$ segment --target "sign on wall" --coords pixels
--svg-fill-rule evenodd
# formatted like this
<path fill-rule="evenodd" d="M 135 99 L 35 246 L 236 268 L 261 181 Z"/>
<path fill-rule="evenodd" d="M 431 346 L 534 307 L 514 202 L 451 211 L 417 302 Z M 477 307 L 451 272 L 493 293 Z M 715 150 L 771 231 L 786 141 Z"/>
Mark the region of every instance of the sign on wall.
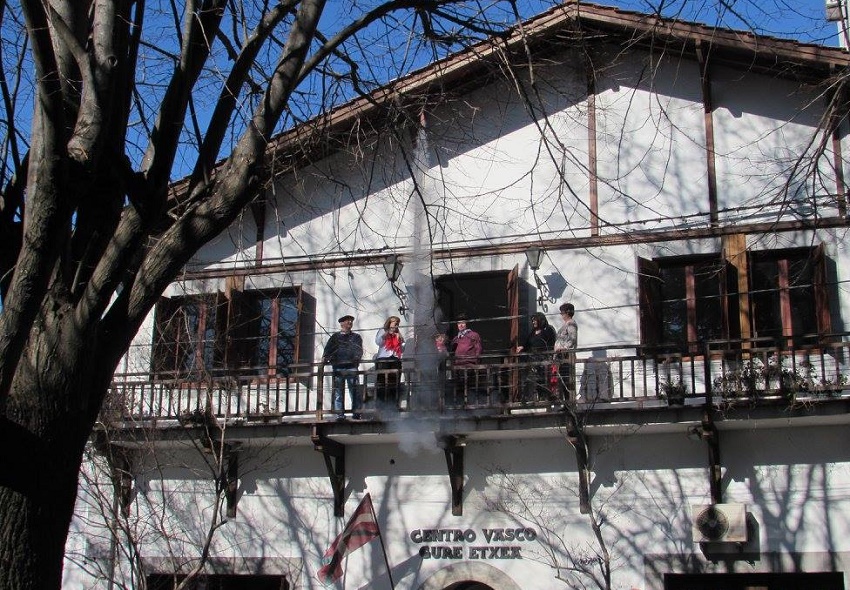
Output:
<path fill-rule="evenodd" d="M 477 560 L 521 559 L 524 545 L 536 541 L 537 533 L 535 529 L 529 528 L 483 528 L 477 531 L 471 528 L 465 529 L 414 529 L 409 534 L 410 539 L 419 546 L 418 554 L 424 559 Z"/>

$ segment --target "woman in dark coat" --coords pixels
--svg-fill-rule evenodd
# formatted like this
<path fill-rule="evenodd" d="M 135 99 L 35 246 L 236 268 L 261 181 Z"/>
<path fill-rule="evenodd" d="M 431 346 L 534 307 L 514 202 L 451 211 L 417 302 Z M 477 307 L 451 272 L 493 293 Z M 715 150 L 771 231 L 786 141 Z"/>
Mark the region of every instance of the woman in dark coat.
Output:
<path fill-rule="evenodd" d="M 556 338 L 556 333 L 554 329 L 548 322 L 544 314 L 536 311 L 531 318 L 531 330 L 522 346 L 517 347 L 517 352 L 527 355 L 527 360 L 529 364 L 522 402 L 526 403 L 541 400 L 547 400 L 552 396 L 549 388 L 548 371 L 550 367 Z"/>

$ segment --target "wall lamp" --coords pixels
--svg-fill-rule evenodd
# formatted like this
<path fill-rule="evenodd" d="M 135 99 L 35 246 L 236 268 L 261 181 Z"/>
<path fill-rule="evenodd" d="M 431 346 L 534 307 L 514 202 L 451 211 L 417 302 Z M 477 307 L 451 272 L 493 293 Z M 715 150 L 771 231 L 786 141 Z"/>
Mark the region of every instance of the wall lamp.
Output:
<path fill-rule="evenodd" d="M 556 303 L 555 298 L 551 297 L 548 284 L 540 278 L 537 272 L 539 270 L 545 251 L 537 246 L 530 246 L 525 252 L 530 270 L 532 270 L 536 285 L 539 295 L 537 300 L 538 306 L 544 311 L 548 311 L 547 303 Z"/>
<path fill-rule="evenodd" d="M 399 313 L 406 318 L 406 312 L 410 309 L 407 305 L 407 294 L 402 291 L 397 282 L 401 275 L 403 264 L 398 255 L 393 254 L 383 262 L 385 273 L 394 293 L 399 300 L 401 304 L 398 309 Z"/>

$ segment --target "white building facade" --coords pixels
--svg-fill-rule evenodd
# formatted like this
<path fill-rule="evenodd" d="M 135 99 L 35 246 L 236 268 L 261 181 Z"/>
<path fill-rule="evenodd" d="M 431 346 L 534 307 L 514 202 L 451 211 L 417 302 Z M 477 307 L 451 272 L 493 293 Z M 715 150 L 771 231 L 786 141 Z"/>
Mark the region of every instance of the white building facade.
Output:
<path fill-rule="evenodd" d="M 848 271 L 846 177 L 848 145 L 847 96 L 840 82 L 850 64 L 846 51 L 715 29 L 592 5 L 567 3 L 529 21 L 507 42 L 486 44 L 428 67 L 316 122 L 321 143 L 301 129 L 278 138 L 268 157 L 280 172 L 272 190 L 227 232 L 206 246 L 159 303 L 119 371 L 81 490 L 78 515 L 69 538 L 65 572 L 67 588 L 167 587 L 189 575 L 199 588 L 317 588 L 323 554 L 368 493 L 382 537 L 348 556 L 336 587 L 441 590 L 591 588 L 631 590 L 845 588 L 850 560 L 850 444 L 848 440 Z M 322 366 L 323 347 L 348 313 L 365 346 L 358 374 L 363 407 L 346 397 L 343 422 L 333 412 L 331 368 Z M 580 344 L 573 357 L 516 354 L 530 333 L 529 317 L 539 311 L 558 329 L 560 303 L 574 303 Z M 406 345 L 397 398 L 376 405 L 375 335 L 391 315 L 399 316 Z M 438 332 L 454 337 L 459 313 L 480 333 L 485 350 L 475 365 L 460 367 L 432 345 Z"/>

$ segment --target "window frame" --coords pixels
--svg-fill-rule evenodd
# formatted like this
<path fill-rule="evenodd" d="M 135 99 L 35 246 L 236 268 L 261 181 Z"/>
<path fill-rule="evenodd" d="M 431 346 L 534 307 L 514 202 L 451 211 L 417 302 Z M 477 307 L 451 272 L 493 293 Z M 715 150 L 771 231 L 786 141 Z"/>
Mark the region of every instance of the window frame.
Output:
<path fill-rule="evenodd" d="M 268 376 L 289 374 L 289 366 L 313 359 L 311 322 L 315 319 L 315 300 L 300 287 L 255 289 L 240 291 L 232 290 L 228 312 L 228 319 L 226 364 L 228 368 Z M 246 310 L 262 301 L 270 301 L 268 334 L 264 338 L 268 344 L 267 357 L 264 362 L 255 362 L 257 347 L 243 344 L 252 339 L 258 339 L 256 334 L 251 332 L 250 328 L 261 326 L 261 321 L 243 320 Z M 282 301 L 286 299 L 294 299 L 296 316 L 293 325 L 291 362 L 284 365 L 278 363 L 281 311 Z"/>
<path fill-rule="evenodd" d="M 738 270 L 719 253 L 637 259 L 639 324 L 641 349 L 644 354 L 656 354 L 660 352 L 685 352 L 692 355 L 701 353 L 699 341 L 693 342 L 696 331 L 696 303 L 693 268 L 697 263 L 714 258 L 724 264 L 722 271 L 725 276 L 720 280 L 722 325 L 723 339 L 737 347 L 746 328 L 754 338 L 758 337 L 753 282 L 755 275 L 754 262 L 762 260 L 784 260 L 785 264 L 780 263 L 780 314 L 782 325 L 781 336 L 774 342 L 789 347 L 798 345 L 801 338 L 812 335 L 794 333 L 790 301 L 790 281 L 788 260 L 808 258 L 812 261 L 813 312 L 817 323 L 816 345 L 828 343 L 831 333 L 831 312 L 829 304 L 827 273 L 828 261 L 823 243 L 816 246 L 767 250 L 746 250 L 747 264 L 741 271 L 747 291 L 739 290 Z M 686 318 L 688 341 L 685 346 L 663 341 L 663 321 L 662 268 L 689 266 L 692 272 L 686 272 Z"/>
<path fill-rule="evenodd" d="M 824 243 L 819 245 L 748 252 L 748 268 L 750 272 L 748 279 L 748 287 L 750 291 L 750 318 L 753 337 L 759 337 L 759 327 L 757 323 L 757 310 L 758 302 L 754 286 L 755 274 L 752 270 L 756 263 L 766 261 L 775 261 L 778 267 L 777 271 L 779 307 L 778 314 L 781 324 L 780 336 L 770 336 L 784 347 L 794 347 L 803 344 L 815 345 L 827 343 L 831 333 L 831 312 L 829 302 L 827 274 L 827 259 Z M 810 286 L 813 296 L 813 306 L 812 312 L 815 322 L 816 334 L 806 333 L 795 333 L 792 311 L 791 291 L 801 285 L 793 285 L 790 273 L 791 263 L 811 260 L 811 281 Z"/>
<path fill-rule="evenodd" d="M 304 291 L 300 286 L 280 288 L 240 290 L 232 289 L 227 293 L 181 295 L 160 298 L 154 312 L 154 322 L 151 372 L 159 378 L 198 381 L 204 376 L 214 376 L 233 372 L 267 376 L 286 376 L 291 365 L 312 361 L 315 314 L 315 299 Z M 246 357 L 248 349 L 256 352 L 256 348 L 239 344 L 255 339 L 263 322 L 242 319 L 244 313 L 263 299 L 270 301 L 270 324 L 268 334 L 264 337 L 269 342 L 266 363 L 254 363 Z M 291 363 L 279 366 L 278 340 L 280 333 L 280 311 L 283 299 L 295 299 L 295 319 L 293 325 Z M 180 325 L 185 322 L 185 309 L 191 304 L 199 306 L 199 322 L 192 335 L 180 331 Z M 190 350 L 194 358 L 191 368 L 185 367 L 186 350 Z M 204 337 L 208 329 L 214 329 L 211 354 L 207 349 L 211 340 Z M 208 325 L 212 315 L 209 310 L 215 307 L 214 328 Z"/>
<path fill-rule="evenodd" d="M 227 303 L 223 293 L 218 292 L 211 294 L 194 294 L 160 298 L 156 306 L 154 316 L 153 346 L 151 367 L 153 373 L 167 378 L 201 380 L 205 373 L 209 375 L 224 367 L 224 335 L 223 329 L 227 311 Z M 189 305 L 196 305 L 198 309 L 198 320 L 193 335 L 182 329 L 186 324 L 186 311 Z M 209 326 L 212 315 L 209 309 L 215 309 L 214 326 Z M 214 330 L 212 339 L 206 338 L 208 329 Z M 186 362 L 188 353 L 192 356 L 191 366 Z M 209 346 L 213 347 L 212 353 L 207 350 Z"/>
<path fill-rule="evenodd" d="M 662 257 L 652 259 L 638 258 L 639 300 L 641 348 L 647 352 L 678 352 L 690 355 L 699 355 L 705 351 L 698 339 L 698 327 L 697 308 L 698 304 L 696 270 L 699 265 L 707 263 L 718 263 L 717 283 L 720 308 L 721 335 L 718 339 L 729 341 L 736 340 L 740 337 L 740 329 L 732 300 L 738 294 L 736 286 L 737 274 L 733 266 L 718 253 Z M 669 342 L 663 341 L 664 302 L 662 272 L 672 268 L 684 269 L 685 297 L 685 311 L 684 322 L 686 334 L 686 342 Z"/>

